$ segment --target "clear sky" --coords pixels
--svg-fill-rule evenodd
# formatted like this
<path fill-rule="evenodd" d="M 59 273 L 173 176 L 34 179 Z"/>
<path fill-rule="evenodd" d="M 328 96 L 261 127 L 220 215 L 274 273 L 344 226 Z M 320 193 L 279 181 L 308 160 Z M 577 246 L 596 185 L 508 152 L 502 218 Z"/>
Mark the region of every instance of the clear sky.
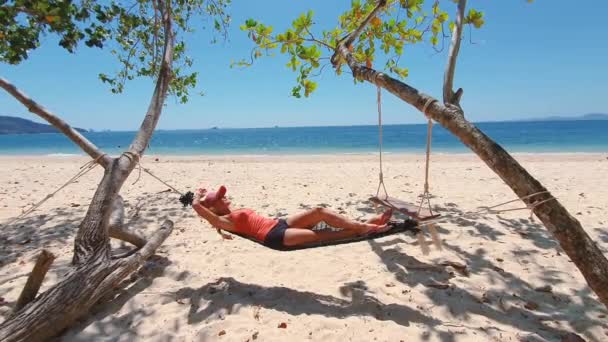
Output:
<path fill-rule="evenodd" d="M 608 46 L 607 42 L 608 28 L 605 23 L 608 4 L 605 0 L 537 0 L 530 4 L 523 0 L 469 0 L 469 6 L 485 12 L 486 24 L 482 29 L 473 31 L 471 45 L 468 28 L 457 67 L 455 85 L 465 89 L 462 104 L 469 119 L 475 121 L 494 121 L 560 115 L 566 116 L 597 112 L 608 113 Z M 238 28 L 247 18 L 256 18 L 280 30 L 286 28 L 297 15 L 312 8 L 319 30 L 333 28 L 337 22 L 337 16 L 349 7 L 350 0 L 329 1 L 325 0 L 234 0 L 230 11 L 233 18 L 228 41 L 211 45 L 209 32 L 200 30 L 190 42 L 190 54 L 195 60 L 195 69 L 200 71 L 199 88 L 206 96 L 194 96 L 186 105 L 179 105 L 175 99 L 170 99 L 158 127 L 164 129 L 231 127 L 310 126 L 376 124 L 375 88 L 369 84 L 354 85 L 350 75 L 335 76 L 332 69 L 328 67 L 318 80 L 320 86 L 310 99 L 294 99 L 289 92 L 295 83 L 295 74 L 285 68 L 285 57 L 264 58 L 248 69 L 230 69 L 230 62 L 248 55 L 252 45 Z M 153 85 L 152 80 L 144 80 L 128 83 L 124 94 L 114 96 L 97 78 L 98 73 L 114 71 L 118 66 L 107 52 L 82 46 L 73 56 L 56 46 L 56 40 L 50 36 L 43 39 L 43 47 L 33 52 L 27 61 L 17 66 L 0 65 L 0 76 L 7 78 L 26 93 L 74 126 L 93 129 L 136 130 L 146 110 Z M 408 48 L 401 60 L 411 70 L 406 82 L 424 92 L 440 98 L 447 49 L 439 55 L 427 44 Z M 384 98 L 384 121 L 389 124 L 424 123 L 423 115 L 386 92 Z M 0 91 L 0 115 L 10 115 L 39 120 L 10 96 Z M 445 10 L 456 11 L 451 1 L 443 0 Z"/>

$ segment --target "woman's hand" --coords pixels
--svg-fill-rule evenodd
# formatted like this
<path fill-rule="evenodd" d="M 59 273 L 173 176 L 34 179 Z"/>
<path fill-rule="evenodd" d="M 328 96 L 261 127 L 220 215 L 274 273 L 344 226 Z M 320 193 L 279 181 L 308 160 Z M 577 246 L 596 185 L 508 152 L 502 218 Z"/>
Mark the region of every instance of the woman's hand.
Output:
<path fill-rule="evenodd" d="M 196 190 L 193 199 L 193 204 L 199 204 L 203 201 L 204 197 L 207 192 L 205 189 L 200 188 Z"/>
<path fill-rule="evenodd" d="M 219 233 L 222 238 L 222 239 L 227 240 L 232 240 L 233 238 L 233 236 L 228 234 L 223 233 L 220 229 L 217 229 L 218 235 Z"/>

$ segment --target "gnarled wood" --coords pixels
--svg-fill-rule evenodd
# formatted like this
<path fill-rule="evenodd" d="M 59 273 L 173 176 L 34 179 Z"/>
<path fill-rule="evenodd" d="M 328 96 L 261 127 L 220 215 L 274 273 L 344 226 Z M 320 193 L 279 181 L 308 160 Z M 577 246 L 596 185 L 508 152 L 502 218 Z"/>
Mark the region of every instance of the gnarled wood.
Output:
<path fill-rule="evenodd" d="M 163 18 L 165 25 L 165 45 L 162 62 L 155 88 L 149 107 L 140 129 L 131 146 L 128 154 L 123 153 L 119 158 L 115 159 L 110 168 L 106 172 L 92 200 L 84 220 L 81 225 L 76 236 L 73 263 L 78 264 L 83 262 L 90 257 L 95 257 L 99 254 L 101 258 L 110 259 L 109 238 L 109 229 L 108 225 L 112 204 L 124 182 L 134 168 L 143 152 L 148 145 L 160 116 L 171 78 L 173 74 L 172 70 L 174 37 L 172 29 L 170 6 L 170 2 L 161 2 L 168 7 L 163 12 Z"/>
<path fill-rule="evenodd" d="M 83 221 L 79 227 L 74 244 L 73 269 L 63 280 L 0 325 L 0 341 L 35 341 L 44 340 L 56 335 L 86 313 L 99 300 L 113 289 L 125 277 L 136 269 L 171 233 L 173 225 L 172 221 L 165 221 L 159 231 L 140 249 L 134 254 L 122 259 L 112 259 L 109 242 L 111 218 L 120 189 L 137 163 L 139 158 L 147 146 L 158 121 L 173 73 L 172 68 L 174 45 L 170 2 L 158 0 L 159 9 L 162 9 L 164 28 L 164 43 L 163 60 L 149 107 L 141 127 L 128 152 L 115 159 L 110 159 Z"/>
<path fill-rule="evenodd" d="M 128 258 L 111 261 L 98 256 L 78 266 L 62 281 L 52 288 L 41 295 L 13 317 L 0 325 L 0 341 L 6 342 L 19 341 L 42 341 L 56 335 L 70 325 L 79 317 L 88 312 L 90 308 L 104 296 L 111 292 L 127 275 L 131 273 L 153 254 L 154 252 L 170 234 L 173 228 L 173 222 L 166 220 L 145 246 L 139 251 Z"/>
<path fill-rule="evenodd" d="M 81 134 L 64 121 L 37 103 L 22 92 L 7 80 L 3 78 L 0 78 L 0 87 L 7 91 L 11 95 L 20 102 L 31 112 L 41 117 L 64 134 L 81 148 L 85 152 L 94 159 L 97 159 L 99 164 L 106 168 L 111 162 L 111 157 L 106 155 L 96 146 Z"/>
<path fill-rule="evenodd" d="M 534 197 L 534 201 L 542 201 L 553 197 L 542 184 L 531 175 L 505 150 L 473 124 L 466 120 L 462 110 L 459 106 L 443 105 L 430 96 L 422 93 L 413 87 L 375 70 L 358 64 L 345 45 L 341 43 L 337 46 L 332 62 L 340 60 L 346 61 L 355 78 L 369 82 L 385 89 L 422 112 L 426 104 L 426 115 L 436 121 L 458 138 L 484 161 L 521 199 L 532 194 L 543 192 L 543 194 Z M 608 261 L 581 225 L 561 204 L 558 200 L 554 199 L 533 207 L 534 213 L 557 240 L 562 248 L 581 272 L 588 284 L 604 305 L 608 307 Z M 384 2 L 380 1 L 376 8 L 384 7 Z M 530 199 L 526 199 L 527 204 L 532 204 Z"/>
<path fill-rule="evenodd" d="M 34 300 L 50 267 L 55 259 L 54 255 L 46 250 L 42 250 L 37 259 L 33 269 L 29 276 L 23 289 L 17 301 L 14 311 L 17 312 L 33 300 Z"/>

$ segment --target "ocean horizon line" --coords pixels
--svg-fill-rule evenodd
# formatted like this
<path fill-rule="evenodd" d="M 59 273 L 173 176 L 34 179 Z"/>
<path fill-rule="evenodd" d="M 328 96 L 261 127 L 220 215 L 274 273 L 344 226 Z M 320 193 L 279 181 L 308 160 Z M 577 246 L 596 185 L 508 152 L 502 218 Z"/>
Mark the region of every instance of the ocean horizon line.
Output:
<path fill-rule="evenodd" d="M 378 151 L 380 134 L 377 125 L 358 125 L 352 126 L 284 127 L 252 129 L 214 129 L 158 130 L 151 139 L 148 153 L 162 155 L 197 155 L 202 153 L 212 155 L 289 154 L 293 155 L 314 154 L 373 153 Z M 503 122 L 479 123 L 478 127 L 488 136 L 509 151 L 537 153 L 546 152 L 608 152 L 608 120 L 602 121 Z M 45 134 L 24 134 L 0 135 L 0 155 L 26 155 L 69 154 L 80 153 L 79 148 L 61 133 Z M 426 150 L 427 124 L 384 125 L 382 133 L 382 147 L 385 152 L 406 153 L 418 153 Z M 119 153 L 131 144 L 136 131 L 85 132 L 88 139 L 107 153 Z M 450 153 L 469 152 L 468 148 L 454 135 L 437 124 L 432 133 L 432 151 Z"/>
<path fill-rule="evenodd" d="M 379 125 L 377 124 L 354 124 L 352 125 L 339 124 L 335 125 L 312 125 L 290 126 L 275 125 L 273 126 L 246 127 L 216 126 L 197 128 L 156 128 L 155 132 L 181 132 L 196 131 L 219 130 L 244 130 L 267 129 L 271 129 L 282 128 L 286 129 L 307 128 L 345 128 L 368 127 L 374 127 Z M 473 124 L 504 123 L 531 123 L 554 122 L 578 122 L 583 121 L 587 122 L 604 121 L 608 121 L 608 119 L 586 120 L 574 118 L 570 119 L 558 119 L 560 120 L 544 119 L 523 119 L 501 120 L 475 121 L 469 121 Z M 91 133 L 102 133 L 106 132 L 127 133 L 137 132 L 137 129 L 130 130 L 114 129 L 88 129 L 87 131 Z M 406 126 L 427 126 L 426 122 L 420 123 L 384 123 L 381 125 L 385 127 Z M 41 134 L 48 134 L 46 133 L 38 133 Z"/>

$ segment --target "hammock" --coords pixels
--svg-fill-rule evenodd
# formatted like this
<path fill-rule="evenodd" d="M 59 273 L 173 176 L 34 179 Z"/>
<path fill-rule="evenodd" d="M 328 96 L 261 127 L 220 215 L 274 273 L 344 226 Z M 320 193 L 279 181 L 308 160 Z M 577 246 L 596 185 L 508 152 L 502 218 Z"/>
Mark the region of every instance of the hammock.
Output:
<path fill-rule="evenodd" d="M 290 251 L 315 248 L 321 247 L 341 245 L 375 239 L 400 233 L 405 232 L 411 232 L 415 234 L 419 233 L 421 229 L 417 228 L 418 223 L 413 220 L 405 220 L 401 222 L 391 221 L 388 224 L 391 229 L 385 232 L 363 236 L 359 236 L 345 239 L 336 240 L 293 246 L 286 246 L 280 249 L 275 249 L 281 251 Z M 232 232 L 230 233 L 267 247 L 260 242 L 247 236 Z M 322 223 L 322 227 L 329 227 Z"/>
<path fill-rule="evenodd" d="M 376 204 L 399 211 L 403 214 L 412 218 L 419 222 L 421 222 L 437 218 L 441 216 L 440 214 L 434 213 L 429 209 L 391 197 L 387 196 L 383 198 L 377 196 L 369 197 L 369 200 Z"/>

